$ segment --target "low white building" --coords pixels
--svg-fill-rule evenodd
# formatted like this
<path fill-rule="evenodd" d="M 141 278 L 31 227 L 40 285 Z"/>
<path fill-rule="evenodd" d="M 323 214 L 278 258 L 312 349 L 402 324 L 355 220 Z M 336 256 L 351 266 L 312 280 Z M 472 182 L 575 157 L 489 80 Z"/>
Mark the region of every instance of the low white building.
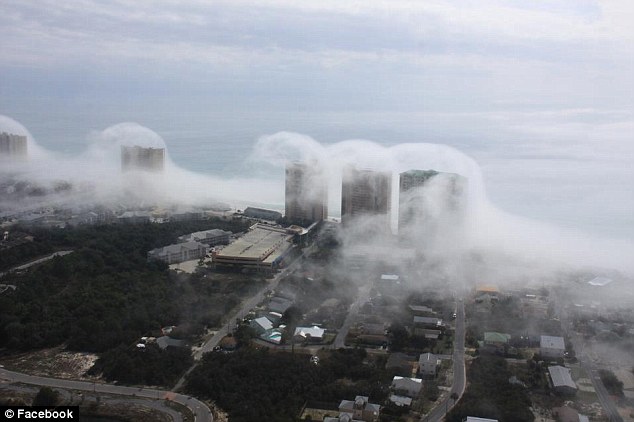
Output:
<path fill-rule="evenodd" d="M 166 246 L 162 248 L 154 249 L 148 252 L 147 256 L 148 260 L 160 260 L 170 264 L 191 260 L 199 259 L 205 256 L 207 252 L 207 246 L 199 242 L 185 242 Z"/>
<path fill-rule="evenodd" d="M 311 327 L 296 327 L 294 334 L 295 338 L 302 340 L 313 341 L 322 341 L 325 333 L 325 329 L 317 326 Z"/>
<path fill-rule="evenodd" d="M 565 350 L 565 343 L 563 337 L 551 336 L 542 335 L 540 339 L 540 355 L 544 358 L 550 359 L 554 359 L 563 358 Z"/>

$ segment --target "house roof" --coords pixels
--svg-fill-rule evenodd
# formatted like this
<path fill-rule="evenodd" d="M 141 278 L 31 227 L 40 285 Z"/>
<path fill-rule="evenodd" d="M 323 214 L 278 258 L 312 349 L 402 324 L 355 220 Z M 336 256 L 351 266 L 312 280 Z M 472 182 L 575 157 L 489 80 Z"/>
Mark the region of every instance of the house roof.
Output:
<path fill-rule="evenodd" d="M 162 349 L 164 349 L 168 347 L 184 347 L 185 343 L 183 340 L 174 339 L 168 336 L 161 336 L 163 337 L 158 337 L 156 340 L 157 345 Z"/>
<path fill-rule="evenodd" d="M 397 406 L 401 407 L 404 406 L 410 406 L 412 402 L 412 398 L 411 398 L 404 396 L 394 395 L 394 394 L 390 396 L 389 400 Z"/>
<path fill-rule="evenodd" d="M 300 336 L 305 338 L 309 336 L 312 338 L 323 338 L 324 332 L 325 334 L 325 329 L 317 326 L 311 327 L 296 327 L 294 334 L 296 336 Z"/>
<path fill-rule="evenodd" d="M 508 343 L 511 337 L 509 334 L 496 332 L 485 332 L 484 335 L 484 340 L 485 342 L 494 343 Z"/>
<path fill-rule="evenodd" d="M 548 369 L 552 382 L 554 387 L 569 387 L 573 389 L 578 389 L 571 377 L 569 369 L 561 366 L 549 366 Z"/>
<path fill-rule="evenodd" d="M 264 330 L 268 330 L 273 328 L 273 324 L 268 318 L 264 317 L 261 317 L 254 319 L 253 322 L 261 326 Z"/>
<path fill-rule="evenodd" d="M 421 312 L 430 313 L 434 313 L 432 308 L 422 305 L 409 305 L 409 309 L 414 312 Z"/>
<path fill-rule="evenodd" d="M 398 376 L 394 376 L 391 386 L 393 389 L 398 390 L 404 389 L 406 390 L 419 391 L 422 387 L 422 379 L 416 378 L 411 378 Z"/>
<path fill-rule="evenodd" d="M 443 324 L 442 319 L 431 317 L 415 316 L 414 319 L 414 324 L 422 324 L 431 325 L 442 326 Z"/>
<path fill-rule="evenodd" d="M 439 360 L 437 356 L 431 353 L 425 353 L 420 355 L 419 359 L 419 363 L 432 363 L 437 364 Z"/>
<path fill-rule="evenodd" d="M 493 419 L 483 418 L 478 417 L 468 416 L 465 422 L 498 422 L 497 419 Z"/>
<path fill-rule="evenodd" d="M 565 343 L 563 337 L 550 336 L 542 335 L 540 339 L 540 347 L 543 348 L 557 349 L 561 350 L 565 350 Z"/>

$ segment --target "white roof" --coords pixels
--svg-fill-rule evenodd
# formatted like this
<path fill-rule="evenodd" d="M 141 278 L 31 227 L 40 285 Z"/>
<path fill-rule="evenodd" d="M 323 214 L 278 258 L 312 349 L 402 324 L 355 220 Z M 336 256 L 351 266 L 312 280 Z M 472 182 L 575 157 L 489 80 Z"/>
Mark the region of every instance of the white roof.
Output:
<path fill-rule="evenodd" d="M 562 386 L 578 389 L 571 377 L 569 369 L 561 366 L 550 366 L 548 369 L 554 387 L 562 387 Z"/>
<path fill-rule="evenodd" d="M 412 402 L 412 399 L 408 397 L 395 395 L 394 394 L 389 397 L 391 402 L 398 406 L 410 406 Z"/>
<path fill-rule="evenodd" d="M 492 419 L 476 417 L 468 416 L 466 420 L 466 422 L 497 422 L 497 420 L 496 419 Z"/>
<path fill-rule="evenodd" d="M 309 335 L 313 338 L 322 338 L 325 332 L 325 329 L 321 329 L 323 328 L 316 326 L 312 326 L 314 327 L 296 327 L 296 329 L 294 335 L 298 335 L 302 337 L 306 337 Z"/>
<path fill-rule="evenodd" d="M 268 330 L 273 328 L 273 324 L 268 318 L 264 317 L 261 317 L 257 318 L 253 321 L 256 323 L 266 330 Z"/>
<path fill-rule="evenodd" d="M 542 335 L 540 341 L 540 348 L 547 348 L 554 349 L 565 350 L 565 343 L 563 337 L 551 336 Z"/>

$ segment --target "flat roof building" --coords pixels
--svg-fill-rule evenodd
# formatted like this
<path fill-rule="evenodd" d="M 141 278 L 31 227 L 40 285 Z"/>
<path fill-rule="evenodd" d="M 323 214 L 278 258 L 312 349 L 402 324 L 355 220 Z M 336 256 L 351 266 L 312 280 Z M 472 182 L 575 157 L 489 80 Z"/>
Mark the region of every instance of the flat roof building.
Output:
<path fill-rule="evenodd" d="M 300 163 L 292 163 L 287 165 L 285 172 L 286 177 L 285 188 L 285 215 L 286 219 L 289 224 L 297 224 L 305 227 L 317 221 L 327 219 L 328 215 L 327 203 L 328 199 L 328 191 L 327 180 L 322 169 L 316 165 L 311 165 Z"/>
<path fill-rule="evenodd" d="M 160 172 L 164 170 L 165 152 L 165 148 L 158 148 L 134 146 L 121 146 L 121 165 L 122 171 L 143 170 L 143 171 Z"/>
<path fill-rule="evenodd" d="M 390 222 L 391 200 L 391 173 L 368 170 L 359 170 L 352 166 L 349 166 L 344 169 L 342 180 L 342 202 L 341 217 L 344 224 L 356 217 L 364 215 L 375 215 L 384 216 L 386 226 L 389 227 Z"/>
<path fill-rule="evenodd" d="M 261 269 L 275 269 L 281 262 L 285 256 L 289 253 L 293 246 L 292 240 L 295 233 L 290 233 L 286 229 L 259 224 L 255 224 L 241 237 L 235 240 L 230 244 L 219 251 L 213 253 L 213 260 L 214 264 L 220 266 Z"/>

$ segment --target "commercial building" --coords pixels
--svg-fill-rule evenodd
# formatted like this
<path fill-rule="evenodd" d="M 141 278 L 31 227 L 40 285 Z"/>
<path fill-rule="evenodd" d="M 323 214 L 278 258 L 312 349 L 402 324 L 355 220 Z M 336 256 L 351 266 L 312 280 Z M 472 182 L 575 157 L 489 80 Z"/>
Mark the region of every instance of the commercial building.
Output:
<path fill-rule="evenodd" d="M 134 146 L 121 146 L 121 165 L 122 171 L 140 170 L 156 172 L 160 172 L 164 170 L 165 152 L 165 148 L 157 148 Z"/>
<path fill-rule="evenodd" d="M 405 230 L 410 226 L 419 224 L 449 212 L 461 212 L 464 208 L 467 179 L 457 174 L 440 172 L 433 170 L 410 170 L 400 174 L 399 183 L 399 216 L 398 220 L 399 228 Z"/>
<path fill-rule="evenodd" d="M 328 191 L 327 180 L 322 169 L 316 165 L 310 165 L 298 163 L 287 164 L 285 173 L 286 177 L 285 190 L 285 217 L 288 224 L 296 224 L 306 227 L 317 221 L 327 219 L 328 213 L 327 207 L 328 195 Z"/>
<path fill-rule="evenodd" d="M 228 244 L 230 239 L 231 232 L 218 229 L 212 229 L 210 230 L 202 231 L 191 233 L 187 235 L 180 236 L 178 239 L 179 242 L 185 242 L 194 241 L 206 244 L 207 245 L 212 246 L 224 244 Z"/>
<path fill-rule="evenodd" d="M 205 256 L 207 251 L 207 246 L 199 242 L 186 242 L 184 243 L 174 244 L 152 250 L 147 253 L 148 260 L 160 260 L 170 264 L 191 260 L 199 259 Z"/>
<path fill-rule="evenodd" d="M 0 156 L 23 158 L 27 157 L 27 137 L 25 136 L 7 133 L 8 132 L 2 132 L 0 135 Z"/>
<path fill-rule="evenodd" d="M 391 173 L 387 172 L 380 172 L 369 170 L 359 170 L 351 166 L 347 166 L 344 170 L 342 177 L 342 200 L 341 217 L 344 224 L 356 217 L 363 216 L 383 216 L 386 224 L 389 228 L 391 205 Z"/>
<path fill-rule="evenodd" d="M 253 269 L 269 270 L 278 268 L 284 259 L 293 249 L 293 245 L 292 240 L 295 233 L 282 228 L 269 226 L 262 224 L 256 224 L 251 227 L 247 233 L 219 251 L 213 252 L 213 261 L 214 265 L 218 266 Z"/>

